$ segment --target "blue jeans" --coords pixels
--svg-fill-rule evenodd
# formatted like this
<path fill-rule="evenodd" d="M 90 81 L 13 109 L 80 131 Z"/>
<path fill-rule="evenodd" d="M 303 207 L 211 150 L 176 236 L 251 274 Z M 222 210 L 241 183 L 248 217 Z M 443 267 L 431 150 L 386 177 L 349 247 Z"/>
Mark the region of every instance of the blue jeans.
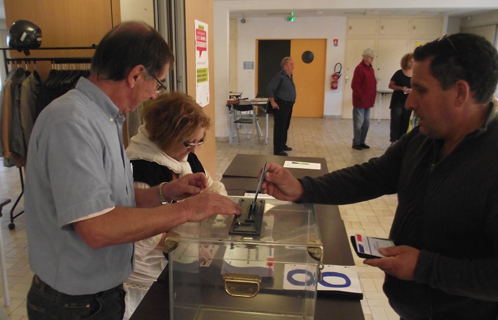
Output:
<path fill-rule="evenodd" d="M 353 128 L 354 132 L 353 145 L 359 146 L 365 143 L 366 138 L 369 127 L 370 109 L 372 108 L 359 108 L 353 107 Z"/>
<path fill-rule="evenodd" d="M 68 295 L 57 291 L 41 280 L 35 274 L 27 298 L 27 309 L 28 319 L 33 320 L 113 320 L 122 320 L 125 308 L 124 300 L 125 294 L 122 285 L 99 293 L 86 295 Z"/>

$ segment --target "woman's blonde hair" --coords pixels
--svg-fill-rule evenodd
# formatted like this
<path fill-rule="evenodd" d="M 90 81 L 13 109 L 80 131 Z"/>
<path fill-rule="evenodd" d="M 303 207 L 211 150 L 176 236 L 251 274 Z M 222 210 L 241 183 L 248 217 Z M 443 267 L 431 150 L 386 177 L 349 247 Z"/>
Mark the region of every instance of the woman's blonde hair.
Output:
<path fill-rule="evenodd" d="M 414 56 L 414 54 L 412 53 L 407 53 L 401 58 L 400 65 L 403 70 L 405 70 L 407 68 L 409 60 L 411 60 Z"/>
<path fill-rule="evenodd" d="M 143 113 L 143 119 L 145 123 L 145 127 L 149 135 L 149 139 L 158 145 L 161 150 L 165 151 L 169 150 L 174 146 L 187 140 L 200 128 L 210 129 L 210 119 L 192 97 L 180 92 L 171 92 L 160 95 L 155 99 L 150 101 L 144 106 Z"/>

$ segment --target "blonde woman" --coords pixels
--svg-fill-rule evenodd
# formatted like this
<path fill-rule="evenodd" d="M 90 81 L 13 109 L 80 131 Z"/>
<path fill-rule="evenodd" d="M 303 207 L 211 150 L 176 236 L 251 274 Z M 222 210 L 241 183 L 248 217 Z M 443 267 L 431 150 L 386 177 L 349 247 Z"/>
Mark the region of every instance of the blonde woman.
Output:
<path fill-rule="evenodd" d="M 220 182 L 214 181 L 206 170 L 205 171 L 195 152 L 204 142 L 206 131 L 210 126 L 210 120 L 199 105 L 188 95 L 176 92 L 161 95 L 144 106 L 143 115 L 145 124 L 140 127 L 136 136 L 132 137 L 126 152 L 133 166 L 134 186 L 140 188 L 147 188 L 169 182 L 190 173 L 204 172 L 208 180 L 208 190 L 223 195 L 227 195 L 224 185 Z M 125 299 L 126 303 L 125 317 L 129 318 L 144 296 L 147 291 L 168 263 L 162 252 L 165 234 L 159 235 L 135 243 L 135 266 L 134 271 L 124 284 L 127 294 Z"/>
<path fill-rule="evenodd" d="M 393 90 L 390 106 L 391 113 L 390 132 L 390 146 L 392 146 L 401 136 L 407 132 L 409 125 L 409 121 L 412 111 L 405 108 L 405 103 L 409 94 L 411 91 L 411 80 L 414 62 L 413 53 L 407 53 L 402 58 L 400 62 L 401 67 L 402 68 L 395 72 L 391 79 L 388 87 Z"/>

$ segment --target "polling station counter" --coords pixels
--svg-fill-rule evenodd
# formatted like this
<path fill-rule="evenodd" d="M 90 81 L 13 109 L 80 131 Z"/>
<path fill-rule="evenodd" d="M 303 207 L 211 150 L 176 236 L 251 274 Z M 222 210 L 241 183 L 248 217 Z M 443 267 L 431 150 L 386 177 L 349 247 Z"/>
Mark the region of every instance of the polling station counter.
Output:
<path fill-rule="evenodd" d="M 360 301 L 361 295 L 316 291 L 322 264 L 349 266 L 354 265 L 346 231 L 337 206 L 300 204 L 265 198 L 260 236 L 249 236 L 229 234 L 234 222 L 232 217 L 213 217 L 199 223 L 189 223 L 175 228 L 168 240 L 175 249 L 170 252 L 168 266 L 153 285 L 132 316 L 130 320 L 179 319 L 218 319 L 317 319 L 364 319 Z M 256 155 L 237 155 L 225 172 L 222 179 L 233 201 L 253 201 L 245 193 L 256 191 L 259 171 L 266 161 L 273 161 L 282 165 L 287 161 L 301 163 L 320 164 L 319 169 L 308 170 L 297 167 L 288 169 L 297 177 L 318 176 L 327 172 L 325 159 L 305 157 L 283 157 Z"/>

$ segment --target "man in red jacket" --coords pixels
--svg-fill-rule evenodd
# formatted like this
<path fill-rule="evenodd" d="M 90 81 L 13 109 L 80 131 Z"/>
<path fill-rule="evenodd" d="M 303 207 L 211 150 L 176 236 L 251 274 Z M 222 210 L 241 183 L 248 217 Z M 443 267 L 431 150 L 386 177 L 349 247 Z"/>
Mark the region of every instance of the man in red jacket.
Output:
<path fill-rule="evenodd" d="M 363 59 L 357 66 L 355 69 L 351 85 L 352 89 L 353 109 L 353 117 L 354 135 L 352 148 L 358 150 L 366 149 L 370 148 L 365 142 L 366 137 L 369 127 L 370 109 L 374 106 L 376 94 L 376 80 L 372 63 L 375 56 L 374 51 L 368 48 L 363 51 Z"/>

